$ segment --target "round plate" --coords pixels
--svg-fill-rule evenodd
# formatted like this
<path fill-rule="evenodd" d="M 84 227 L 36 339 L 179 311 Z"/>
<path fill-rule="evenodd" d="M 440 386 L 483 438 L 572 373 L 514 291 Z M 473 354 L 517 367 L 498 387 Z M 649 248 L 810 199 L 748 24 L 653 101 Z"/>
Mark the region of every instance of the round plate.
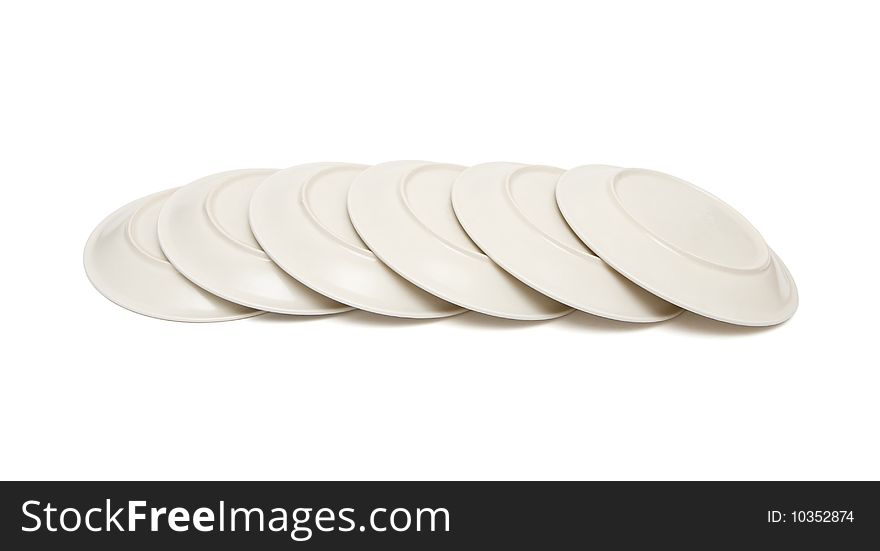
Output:
<path fill-rule="evenodd" d="M 366 170 L 354 181 L 348 196 L 349 215 L 358 233 L 379 258 L 412 283 L 448 301 L 485 314 L 506 318 L 526 320 L 550 319 L 569 313 L 571 309 L 526 286 L 499 267 L 471 241 L 459 223 L 452 208 L 451 193 L 454 182 L 465 168 L 459 166 L 418 161 L 400 161 L 377 165 Z"/>
<path fill-rule="evenodd" d="M 293 277 L 315 290 L 340 302 L 365 310 L 386 315 L 411 318 L 436 318 L 462 313 L 462 309 L 439 299 L 404 280 L 381 262 L 365 245 L 353 228 L 346 209 L 346 199 L 351 182 L 367 167 L 358 165 L 335 163 L 319 163 L 294 167 L 278 172 L 264 181 L 253 195 L 250 207 L 250 223 L 256 238 L 272 259 Z"/>
<path fill-rule="evenodd" d="M 330 314 L 346 311 L 351 308 L 317 293 L 293 279 L 270 260 L 254 237 L 248 222 L 248 211 L 251 195 L 258 185 L 277 170 L 252 169 L 226 172 L 206 177 L 181 188 L 168 199 L 161 211 L 158 222 L 158 235 L 163 251 L 175 268 L 192 281 L 209 292 L 233 302 L 267 311 L 285 314 L 308 315 Z"/>
<path fill-rule="evenodd" d="M 654 171 L 601 166 L 582 166 L 566 172 L 557 184 L 557 203 L 566 220 L 579 237 L 600 257 L 630 280 L 666 300 L 703 316 L 738 325 L 763 326 L 781 323 L 793 316 L 798 304 L 798 293 L 791 275 L 754 227 L 739 213 L 717 198 L 683 180 Z"/>
<path fill-rule="evenodd" d="M 452 201 L 458 219 L 469 236 L 492 260 L 521 281 L 540 292 L 570 306 L 589 313 L 621 321 L 636 322 L 654 322 L 668 319 L 679 314 L 681 309 L 649 293 L 620 275 L 590 251 L 568 226 L 558 209 L 555 194 L 557 181 L 564 171 L 556 168 L 508 163 L 487 163 L 470 168 L 461 173 L 453 188 Z"/>
<path fill-rule="evenodd" d="M 147 316 L 174 321 L 201 322 L 225 321 L 249 317 L 263 313 L 219 298 L 193 284 L 174 269 L 161 250 L 157 234 L 157 221 L 161 207 L 176 190 L 172 189 L 142 198 L 126 205 L 109 216 L 97 226 L 88 240 L 84 252 L 84 265 L 88 277 L 97 290 L 114 303 L 130 310 Z"/>

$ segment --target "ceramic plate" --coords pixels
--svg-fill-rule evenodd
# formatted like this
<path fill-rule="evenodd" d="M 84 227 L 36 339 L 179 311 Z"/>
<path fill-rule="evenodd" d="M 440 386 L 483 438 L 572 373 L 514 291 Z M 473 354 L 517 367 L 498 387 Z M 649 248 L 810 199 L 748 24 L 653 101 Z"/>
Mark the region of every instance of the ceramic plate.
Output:
<path fill-rule="evenodd" d="M 452 201 L 458 219 L 470 237 L 496 263 L 527 285 L 563 303 L 589 313 L 621 321 L 636 322 L 655 322 L 671 318 L 680 313 L 681 309 L 649 293 L 617 273 L 590 251 L 572 231 L 559 211 L 555 194 L 557 181 L 564 171 L 556 168 L 508 163 L 488 163 L 469 168 L 460 175 L 453 188 Z"/>
<path fill-rule="evenodd" d="M 556 318 L 572 310 L 523 284 L 499 267 L 472 242 L 459 223 L 452 209 L 451 192 L 453 184 L 465 168 L 457 166 L 416 161 L 400 161 L 377 165 L 366 170 L 357 177 L 348 195 L 349 214 L 358 233 L 379 258 L 408 280 L 429 292 L 448 301 L 485 314 L 512 319 L 533 320 Z"/>
<path fill-rule="evenodd" d="M 177 190 L 172 189 L 144 197 L 121 208 L 106 218 L 91 234 L 84 251 L 84 264 L 88 277 L 99 292 L 118 305 L 138 313 L 157 318 L 175 321 L 202 322 L 233 320 L 257 315 L 261 312 L 218 298 L 193 284 L 174 269 L 160 249 L 157 233 L 157 221 L 162 204 Z"/>
<path fill-rule="evenodd" d="M 379 260 L 362 241 L 353 227 L 346 208 L 346 199 L 351 182 L 367 167 L 358 165 L 334 163 L 316 163 L 283 170 L 266 179 L 253 194 L 250 207 L 250 223 L 256 238 L 272 259 L 293 277 L 315 290 L 340 302 L 375 313 L 407 318 L 435 318 L 458 314 L 464 310 L 422 290 L 403 279 Z"/>
<path fill-rule="evenodd" d="M 783 263 L 767 245 L 756 229 L 740 214 L 722 201 L 689 183 L 669 175 L 642 169 L 622 169 L 604 166 L 584 166 L 566 172 L 557 184 L 557 203 L 566 220 L 578 236 L 599 256 L 619 272 L 642 287 L 668 301 L 698 314 L 729 323 L 752 326 L 763 326 L 781 323 L 793 316 L 798 304 L 798 294 L 794 281 Z"/>
<path fill-rule="evenodd" d="M 181 188 L 167 200 L 160 213 L 158 223 L 158 234 L 162 249 L 169 260 L 183 275 L 204 289 L 227 300 L 250 307 L 283 314 L 312 315 L 328 314 L 346 311 L 350 308 L 312 290 L 292 278 L 271 261 L 254 237 L 248 222 L 248 212 L 251 195 L 258 185 L 276 170 L 253 169 L 226 172 L 206 177 Z"/>

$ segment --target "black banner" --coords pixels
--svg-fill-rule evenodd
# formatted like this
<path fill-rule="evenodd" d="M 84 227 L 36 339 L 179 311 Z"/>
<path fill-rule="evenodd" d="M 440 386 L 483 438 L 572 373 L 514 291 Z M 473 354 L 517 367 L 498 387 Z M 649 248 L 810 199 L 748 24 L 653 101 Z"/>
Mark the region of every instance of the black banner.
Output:
<path fill-rule="evenodd" d="M 134 549 L 189 550 L 219 546 L 243 549 L 469 549 L 473 548 L 516 549 L 632 548 L 647 545 L 677 549 L 751 548 L 854 549 L 880 543 L 880 482 L 162 482 L 1 482 L 0 547 L 7 549 Z"/>

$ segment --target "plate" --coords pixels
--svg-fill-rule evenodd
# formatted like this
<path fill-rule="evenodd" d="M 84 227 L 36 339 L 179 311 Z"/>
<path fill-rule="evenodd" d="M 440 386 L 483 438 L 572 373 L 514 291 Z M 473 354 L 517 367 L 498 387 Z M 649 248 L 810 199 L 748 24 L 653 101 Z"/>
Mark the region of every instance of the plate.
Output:
<path fill-rule="evenodd" d="M 84 265 L 88 277 L 97 290 L 114 303 L 137 313 L 152 317 L 174 321 L 201 322 L 225 321 L 255 316 L 262 312 L 223 300 L 196 286 L 174 269 L 161 250 L 157 234 L 157 222 L 160 210 L 165 202 L 177 189 L 171 189 L 144 197 L 126 205 L 110 215 L 97 226 L 88 240 L 84 252 Z"/>
<path fill-rule="evenodd" d="M 565 173 L 557 184 L 557 203 L 564 217 L 575 232 L 599 257 L 636 284 L 672 303 L 703 316 L 738 325 L 764 326 L 782 323 L 793 315 L 798 306 L 798 294 L 794 281 L 782 261 L 767 245 L 761 235 L 742 215 L 722 201 L 699 188 L 678 178 L 655 171 L 601 166 L 582 166 Z"/>
<path fill-rule="evenodd" d="M 405 318 L 433 318 L 451 316 L 464 310 L 422 290 L 403 279 L 379 260 L 362 241 L 351 224 L 346 207 L 346 199 L 351 182 L 367 167 L 359 165 L 336 163 L 318 163 L 294 167 L 278 172 L 265 180 L 254 193 L 250 205 L 250 225 L 259 243 L 271 258 L 289 274 L 307 286 L 342 303 L 375 313 Z"/>
<path fill-rule="evenodd" d="M 558 168 L 510 163 L 488 163 L 472 167 L 461 173 L 453 188 L 452 201 L 456 216 L 471 239 L 495 262 L 522 282 L 555 300 L 591 314 L 626 322 L 654 322 L 668 319 L 679 314 L 681 309 L 649 293 L 617 273 L 591 251 L 572 231 L 559 211 L 555 193 L 557 181 L 564 171 Z"/>
<path fill-rule="evenodd" d="M 225 172 L 203 178 L 181 188 L 167 200 L 160 213 L 158 223 L 158 234 L 162 249 L 173 266 L 194 283 L 208 291 L 227 300 L 253 308 L 283 314 L 312 315 L 331 314 L 352 309 L 320 294 L 297 282 L 270 260 L 254 237 L 248 222 L 248 212 L 251 195 L 258 185 L 277 170 L 251 169 Z"/>
<path fill-rule="evenodd" d="M 459 166 L 418 161 L 399 161 L 377 165 L 366 170 L 352 184 L 348 197 L 349 214 L 357 232 L 380 259 L 409 281 L 435 295 L 460 306 L 493 316 L 523 320 L 551 319 L 569 313 L 571 309 L 523 284 L 498 266 L 473 243 L 457 220 L 452 206 L 451 193 L 454 182 L 465 169 Z"/>

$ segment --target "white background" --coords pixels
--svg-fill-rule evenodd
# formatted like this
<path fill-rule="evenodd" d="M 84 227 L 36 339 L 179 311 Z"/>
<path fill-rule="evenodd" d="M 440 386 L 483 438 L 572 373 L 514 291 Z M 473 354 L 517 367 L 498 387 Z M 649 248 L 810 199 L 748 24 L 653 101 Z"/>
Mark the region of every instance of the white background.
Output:
<path fill-rule="evenodd" d="M 880 382 L 876 350 L 880 125 L 878 14 L 871 2 L 445 2 L 15 2 L 0 7 L 0 159 L 3 181 L 3 320 L 0 478 L 20 479 L 876 479 L 880 473 Z M 737 329 L 689 315 L 648 328 L 601 321 L 582 314 L 544 323 L 502 322 L 474 314 L 433 322 L 400 321 L 362 313 L 304 320 L 273 316 L 220 324 L 173 324 L 135 315 L 109 302 L 91 287 L 81 266 L 82 249 L 92 228 L 114 209 L 136 198 L 222 170 L 328 161 L 371 163 L 412 158 L 466 164 L 502 160 L 566 166 L 594 163 L 646 167 L 676 174 L 720 196 L 748 217 L 787 264 L 799 285 L 802 306 L 791 322 L 771 330 Z"/>

